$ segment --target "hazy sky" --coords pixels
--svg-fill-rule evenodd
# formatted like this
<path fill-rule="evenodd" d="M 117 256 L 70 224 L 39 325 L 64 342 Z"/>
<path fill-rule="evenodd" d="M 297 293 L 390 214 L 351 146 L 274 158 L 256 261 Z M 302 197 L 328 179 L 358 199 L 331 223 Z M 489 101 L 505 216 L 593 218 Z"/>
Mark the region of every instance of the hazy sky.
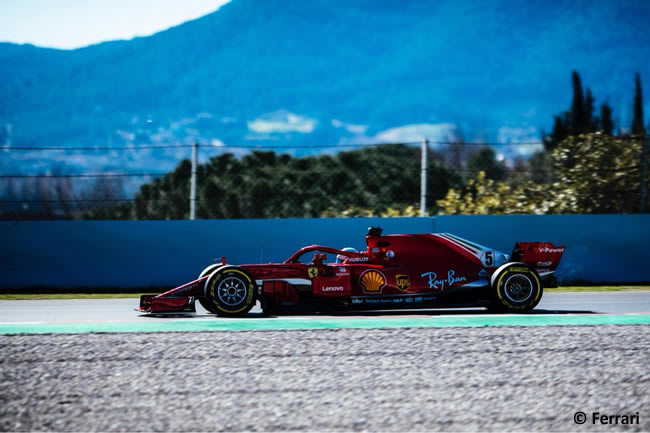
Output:
<path fill-rule="evenodd" d="M 61 48 L 76 48 L 108 40 L 129 39 L 135 36 L 145 36 L 209 13 L 214 11 L 230 0 L 0 0 L 0 42 L 30 43 L 39 46 Z"/>

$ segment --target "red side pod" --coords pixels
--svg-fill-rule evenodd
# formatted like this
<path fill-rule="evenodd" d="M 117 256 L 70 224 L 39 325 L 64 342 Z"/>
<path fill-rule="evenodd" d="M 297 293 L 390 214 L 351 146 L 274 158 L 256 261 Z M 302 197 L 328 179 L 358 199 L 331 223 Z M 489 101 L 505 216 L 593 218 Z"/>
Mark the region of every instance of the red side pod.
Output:
<path fill-rule="evenodd" d="M 351 278 L 350 273 L 347 269 L 345 273 L 337 273 L 336 275 L 329 277 L 320 277 L 313 280 L 313 294 L 317 296 L 330 297 L 343 297 L 351 295 Z"/>
<path fill-rule="evenodd" d="M 555 271 L 566 248 L 565 246 L 556 246 L 552 243 L 538 242 L 519 242 L 515 244 L 512 255 L 512 261 L 517 261 L 525 263 L 539 271 L 546 272 Z"/>
<path fill-rule="evenodd" d="M 276 301 L 281 302 L 298 303 L 298 298 L 295 289 L 288 282 L 280 280 L 272 280 L 268 281 L 263 281 L 263 293 L 271 298 Z"/>

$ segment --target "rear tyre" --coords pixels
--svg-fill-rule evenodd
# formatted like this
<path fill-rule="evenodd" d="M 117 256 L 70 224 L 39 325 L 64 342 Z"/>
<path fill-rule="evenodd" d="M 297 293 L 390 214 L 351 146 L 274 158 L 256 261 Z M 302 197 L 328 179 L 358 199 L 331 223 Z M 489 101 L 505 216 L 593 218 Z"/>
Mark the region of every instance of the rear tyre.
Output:
<path fill-rule="evenodd" d="M 212 303 L 206 300 L 205 296 L 200 296 L 198 300 L 202 307 L 212 314 L 217 314 L 217 309 L 213 307 Z M 205 276 L 213 273 L 219 268 L 224 265 L 218 264 L 214 264 L 205 268 L 199 275 L 199 279 Z"/>
<path fill-rule="evenodd" d="M 540 302 L 543 292 L 543 288 L 539 277 L 535 271 L 522 263 L 511 263 L 504 265 L 495 272 L 492 278 L 493 301 L 491 306 L 491 310 L 499 312 L 518 313 L 525 313 L 530 311 Z"/>
<path fill-rule="evenodd" d="M 209 311 L 214 311 L 218 316 L 235 317 L 245 315 L 255 305 L 256 299 L 255 293 L 256 285 L 252 277 L 242 269 L 234 267 L 230 267 L 213 273 L 207 280 L 203 300 L 210 307 Z"/>

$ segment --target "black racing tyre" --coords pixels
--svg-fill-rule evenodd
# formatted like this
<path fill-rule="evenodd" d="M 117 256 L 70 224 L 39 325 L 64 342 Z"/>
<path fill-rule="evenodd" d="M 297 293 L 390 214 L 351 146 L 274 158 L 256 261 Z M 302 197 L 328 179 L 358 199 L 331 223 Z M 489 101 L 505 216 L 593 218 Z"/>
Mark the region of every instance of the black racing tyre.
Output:
<path fill-rule="evenodd" d="M 522 263 L 508 263 L 499 268 L 493 275 L 491 281 L 493 293 L 493 298 L 491 309 L 498 312 L 517 313 L 525 313 L 530 311 L 540 302 L 543 292 L 543 287 L 540 279 L 538 275 L 533 269 Z"/>
<path fill-rule="evenodd" d="M 220 316 L 235 317 L 245 315 L 255 305 L 256 299 L 256 285 L 254 280 L 247 272 L 240 268 L 234 267 L 228 267 L 213 273 L 208 279 L 206 283 L 203 301 L 210 307 L 209 311 L 213 311 Z"/>
<path fill-rule="evenodd" d="M 207 300 L 204 296 L 202 296 L 197 298 L 202 307 L 212 314 L 217 314 L 217 310 L 212 303 Z M 224 265 L 220 264 L 214 264 L 205 268 L 199 275 L 199 279 L 214 272 L 218 269 Z"/>

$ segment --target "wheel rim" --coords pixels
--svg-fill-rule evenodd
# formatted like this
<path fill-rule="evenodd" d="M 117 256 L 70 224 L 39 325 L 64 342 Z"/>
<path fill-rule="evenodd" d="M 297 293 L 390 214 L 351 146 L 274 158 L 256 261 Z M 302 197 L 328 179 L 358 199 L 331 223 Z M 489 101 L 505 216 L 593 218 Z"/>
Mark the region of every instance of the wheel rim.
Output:
<path fill-rule="evenodd" d="M 247 290 L 246 283 L 239 278 L 235 277 L 227 277 L 219 282 L 217 289 L 217 296 L 222 303 L 229 306 L 235 306 L 240 304 L 245 300 Z"/>
<path fill-rule="evenodd" d="M 506 297 L 511 301 L 515 303 L 521 303 L 527 301 L 532 296 L 534 289 L 534 285 L 528 276 L 521 274 L 515 274 L 506 279 L 504 286 L 504 292 Z"/>

